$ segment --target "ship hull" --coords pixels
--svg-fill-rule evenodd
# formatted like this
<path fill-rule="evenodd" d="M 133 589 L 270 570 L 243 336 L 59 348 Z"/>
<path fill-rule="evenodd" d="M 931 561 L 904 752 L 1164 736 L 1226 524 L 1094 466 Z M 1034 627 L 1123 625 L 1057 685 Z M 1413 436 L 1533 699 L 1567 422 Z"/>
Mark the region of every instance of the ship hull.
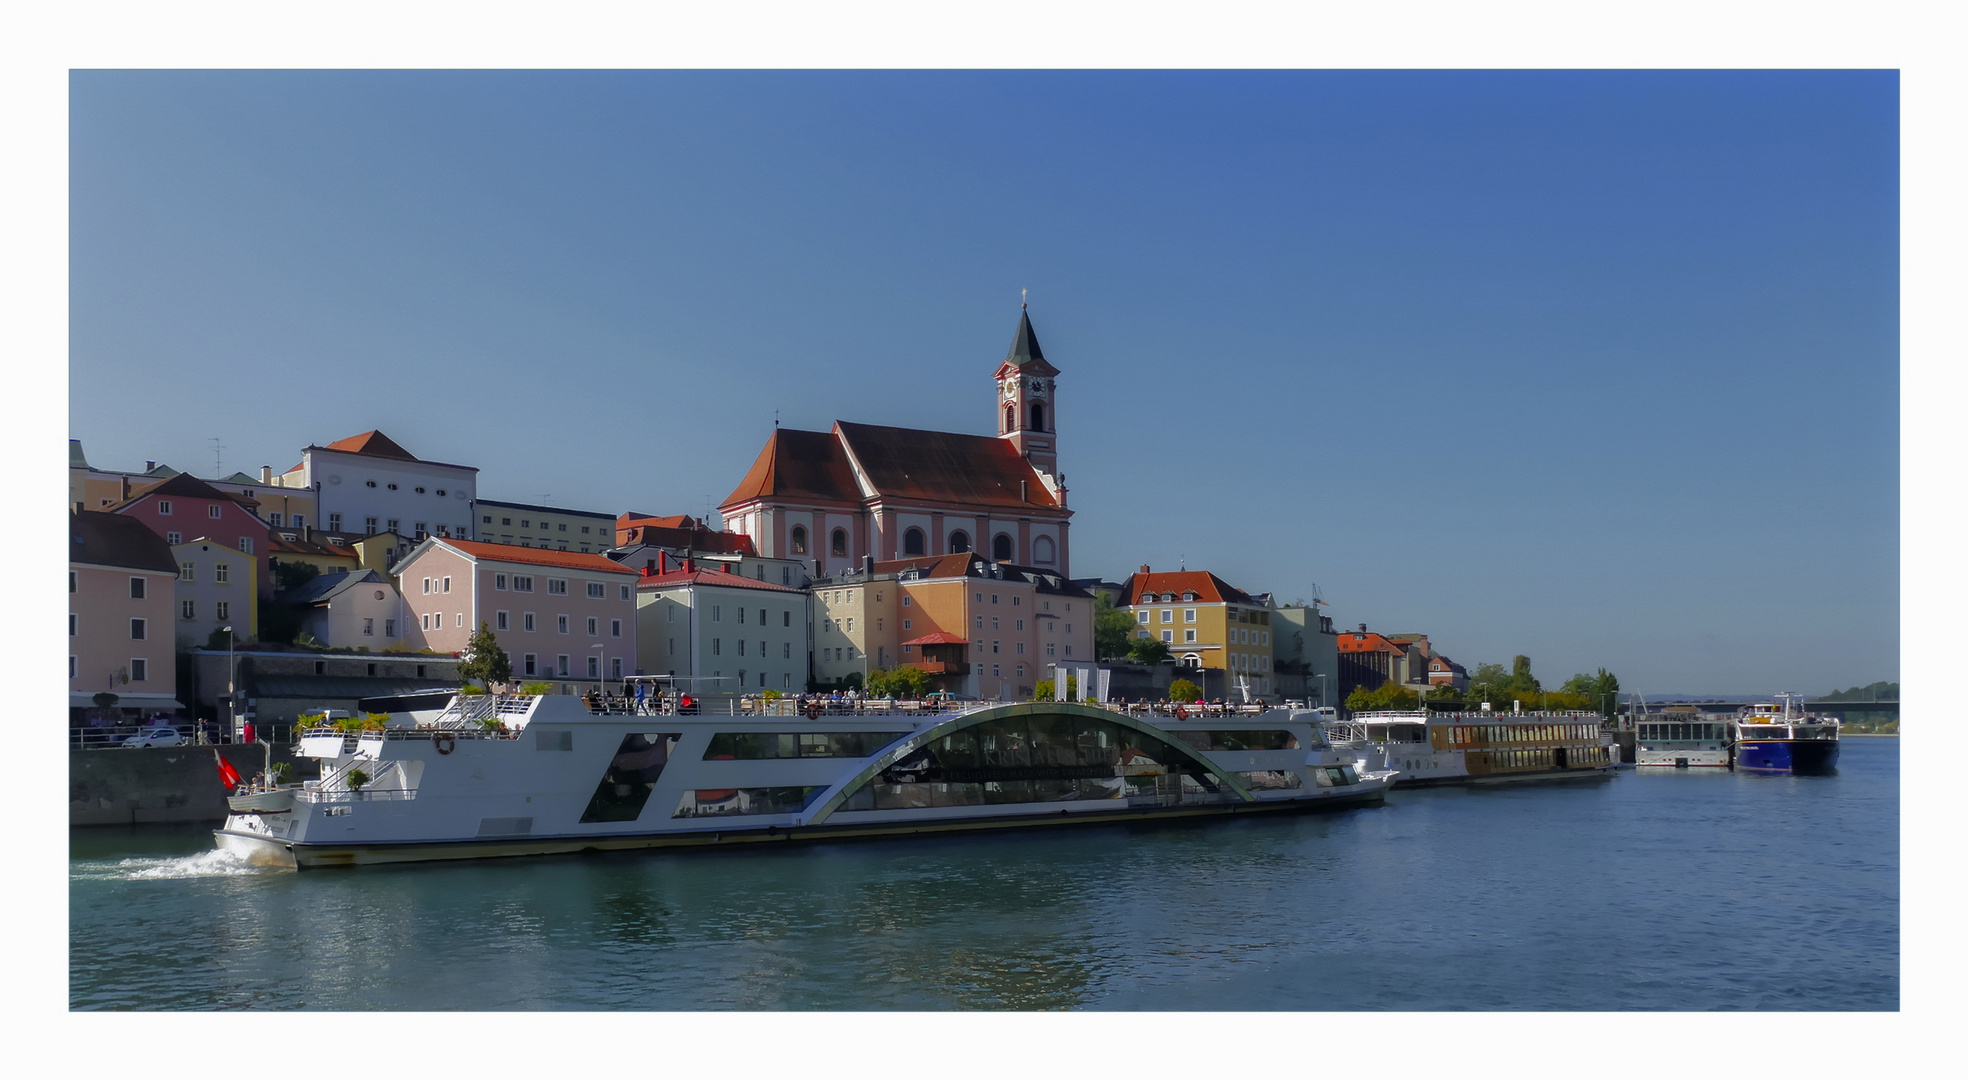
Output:
<path fill-rule="evenodd" d="M 1761 773 L 1786 773 L 1798 775 L 1823 775 L 1835 772 L 1839 751 L 1839 741 L 1830 739 L 1812 740 L 1747 740 L 1738 745 L 1736 768 L 1743 771 Z"/>
<path fill-rule="evenodd" d="M 1216 817 L 1325 812 L 1383 803 L 1386 786 L 1373 785 L 1359 792 L 1313 799 L 1270 800 L 1251 803 L 1118 808 L 1111 810 L 1068 809 L 1019 815 L 804 826 L 739 827 L 728 830 L 448 841 L 343 844 L 292 842 L 229 828 L 214 831 L 216 845 L 255 865 L 304 869 L 616 851 L 714 848 L 766 843 L 832 842 L 960 833 L 975 833 L 1077 826 L 1175 823 Z"/>

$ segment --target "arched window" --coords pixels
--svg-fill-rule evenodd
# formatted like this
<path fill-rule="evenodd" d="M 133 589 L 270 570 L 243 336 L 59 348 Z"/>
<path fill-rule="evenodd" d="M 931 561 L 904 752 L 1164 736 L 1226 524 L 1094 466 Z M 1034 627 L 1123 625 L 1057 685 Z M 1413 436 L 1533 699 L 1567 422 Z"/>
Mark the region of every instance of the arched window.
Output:
<path fill-rule="evenodd" d="M 844 528 L 837 528 L 832 531 L 831 544 L 831 555 L 845 557 L 848 553 L 848 537 Z"/>
<path fill-rule="evenodd" d="M 949 554 L 968 553 L 971 549 L 971 543 L 968 534 L 960 529 L 949 534 Z"/>
<path fill-rule="evenodd" d="M 1045 406 L 1041 403 L 1035 403 L 1031 405 L 1032 428 L 1037 431 L 1046 431 L 1044 411 Z"/>
<path fill-rule="evenodd" d="M 1014 430 L 1016 426 L 1015 410 L 1015 406 L 1007 405 L 1004 414 L 1004 430 L 1008 432 Z"/>
<path fill-rule="evenodd" d="M 905 555 L 914 556 L 920 556 L 926 554 L 926 542 L 924 532 L 919 528 L 911 527 L 905 531 L 903 542 L 903 551 Z"/>
<path fill-rule="evenodd" d="M 992 549 L 993 560 L 999 562 L 1010 562 L 1013 557 L 1013 543 L 1011 538 L 1008 534 L 1000 533 L 994 539 Z"/>
<path fill-rule="evenodd" d="M 1033 560 L 1040 565 L 1051 565 L 1055 560 L 1055 546 L 1053 540 L 1046 536 L 1041 536 L 1034 539 L 1033 550 Z"/>
<path fill-rule="evenodd" d="M 791 547 L 794 554 L 806 554 L 808 550 L 807 530 L 801 526 L 793 526 L 790 536 Z"/>

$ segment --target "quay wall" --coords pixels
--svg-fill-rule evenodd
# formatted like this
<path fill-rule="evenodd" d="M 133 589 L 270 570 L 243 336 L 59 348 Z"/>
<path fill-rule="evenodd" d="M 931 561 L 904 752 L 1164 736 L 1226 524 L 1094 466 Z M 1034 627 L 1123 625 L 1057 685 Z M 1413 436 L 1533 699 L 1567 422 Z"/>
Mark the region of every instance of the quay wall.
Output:
<path fill-rule="evenodd" d="M 221 822 L 227 814 L 226 791 L 219 778 L 213 754 L 216 749 L 242 777 L 250 778 L 265 768 L 264 744 L 229 744 L 218 746 L 190 746 L 70 751 L 70 826 Z M 296 762 L 292 747 L 274 746 L 273 761 L 293 761 L 296 778 L 312 777 L 317 771 L 313 758 Z"/>

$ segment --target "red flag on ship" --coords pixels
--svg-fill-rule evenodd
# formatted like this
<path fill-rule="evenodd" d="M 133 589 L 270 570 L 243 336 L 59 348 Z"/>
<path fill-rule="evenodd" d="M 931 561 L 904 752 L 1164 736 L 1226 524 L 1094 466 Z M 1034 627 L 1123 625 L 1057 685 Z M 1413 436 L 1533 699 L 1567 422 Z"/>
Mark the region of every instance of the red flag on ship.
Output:
<path fill-rule="evenodd" d="M 229 790 L 238 786 L 241 782 L 241 777 L 233 767 L 214 749 L 214 754 L 218 769 L 218 773 L 223 785 Z"/>

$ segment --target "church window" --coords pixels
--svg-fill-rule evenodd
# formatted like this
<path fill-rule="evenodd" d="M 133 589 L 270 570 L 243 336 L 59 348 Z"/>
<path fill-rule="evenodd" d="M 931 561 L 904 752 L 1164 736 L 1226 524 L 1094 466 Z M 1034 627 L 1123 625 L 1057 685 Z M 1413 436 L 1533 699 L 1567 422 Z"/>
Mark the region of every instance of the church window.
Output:
<path fill-rule="evenodd" d="M 926 542 L 924 532 L 919 528 L 912 527 L 905 531 L 903 545 L 905 555 L 914 556 L 920 556 L 926 554 Z"/>
<path fill-rule="evenodd" d="M 790 538 L 793 554 L 807 554 L 807 530 L 799 525 L 792 528 Z"/>
<path fill-rule="evenodd" d="M 1045 431 L 1044 404 L 1035 403 L 1031 405 L 1032 429 L 1036 431 Z"/>
<path fill-rule="evenodd" d="M 971 549 L 971 542 L 967 533 L 962 530 L 958 530 L 951 533 L 949 539 L 949 553 L 953 554 L 968 553 Z"/>
<path fill-rule="evenodd" d="M 1004 420 L 1004 429 L 1008 432 L 1016 429 L 1015 414 L 1015 406 L 1007 405 L 1005 409 Z"/>
<path fill-rule="evenodd" d="M 1034 541 L 1033 548 L 1033 557 L 1035 562 L 1040 565 L 1051 565 L 1055 560 L 1055 545 L 1051 537 L 1041 536 Z"/>
<path fill-rule="evenodd" d="M 993 560 L 999 562 L 1009 562 L 1013 557 L 1013 542 L 1009 535 L 1001 533 L 996 536 L 993 542 Z"/>
<path fill-rule="evenodd" d="M 846 531 L 840 527 L 833 530 L 831 541 L 831 553 L 836 556 L 846 556 L 848 552 L 848 539 Z"/>

